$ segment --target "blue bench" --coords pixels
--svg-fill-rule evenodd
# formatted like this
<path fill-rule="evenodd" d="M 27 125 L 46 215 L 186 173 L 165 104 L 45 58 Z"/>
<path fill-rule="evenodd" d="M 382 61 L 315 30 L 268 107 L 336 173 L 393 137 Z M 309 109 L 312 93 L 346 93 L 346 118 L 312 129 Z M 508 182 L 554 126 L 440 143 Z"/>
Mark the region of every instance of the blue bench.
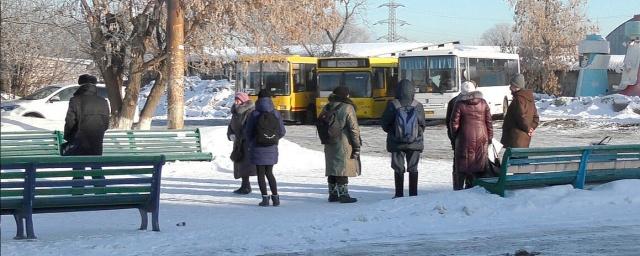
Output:
<path fill-rule="evenodd" d="M 138 209 L 141 217 L 140 230 L 146 230 L 148 222 L 148 213 L 151 213 L 153 230 L 159 232 L 159 202 L 161 171 L 165 161 L 164 156 L 137 156 L 121 155 L 121 156 L 17 157 L 2 157 L 0 164 L 0 215 L 14 215 L 17 228 L 16 239 L 35 239 L 32 214 L 47 213 L 125 209 Z M 85 176 L 94 177 L 85 181 Z"/>
<path fill-rule="evenodd" d="M 501 173 L 499 177 L 477 179 L 473 184 L 481 186 L 490 192 L 504 196 L 506 190 L 568 184 L 572 184 L 576 188 L 583 189 L 586 183 L 603 183 L 623 179 L 640 179 L 640 143 L 630 145 L 600 145 L 576 147 L 523 148 L 507 148 L 502 159 Z"/>

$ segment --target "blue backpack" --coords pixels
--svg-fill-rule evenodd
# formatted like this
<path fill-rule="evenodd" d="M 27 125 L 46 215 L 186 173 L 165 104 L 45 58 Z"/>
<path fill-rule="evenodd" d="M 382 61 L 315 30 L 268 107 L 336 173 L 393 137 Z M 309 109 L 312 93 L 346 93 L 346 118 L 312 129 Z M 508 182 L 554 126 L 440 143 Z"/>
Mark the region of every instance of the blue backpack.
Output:
<path fill-rule="evenodd" d="M 418 123 L 418 112 L 415 108 L 419 105 L 417 101 L 413 100 L 411 104 L 407 106 L 402 106 L 398 100 L 394 99 L 392 102 L 396 110 L 395 124 L 394 131 L 394 136 L 396 141 L 402 143 L 412 143 L 417 141 L 419 132 Z"/>

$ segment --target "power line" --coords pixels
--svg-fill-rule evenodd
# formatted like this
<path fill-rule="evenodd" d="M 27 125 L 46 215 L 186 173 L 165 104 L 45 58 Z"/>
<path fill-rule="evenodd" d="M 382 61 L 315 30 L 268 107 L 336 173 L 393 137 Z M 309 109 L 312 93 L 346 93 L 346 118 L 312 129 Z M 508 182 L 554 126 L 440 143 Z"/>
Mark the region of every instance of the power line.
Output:
<path fill-rule="evenodd" d="M 410 25 L 406 21 L 397 19 L 396 14 L 396 9 L 399 7 L 405 7 L 404 5 L 397 3 L 393 0 L 389 0 L 389 2 L 381 5 L 377 8 L 384 7 L 388 7 L 388 19 L 378 21 L 372 25 L 383 24 L 388 24 L 388 31 L 386 36 L 382 36 L 378 38 L 378 40 L 383 39 L 387 39 L 388 42 L 396 42 L 402 40 L 408 40 L 403 37 L 398 35 L 396 31 L 396 26 L 399 25 L 399 26 Z"/>

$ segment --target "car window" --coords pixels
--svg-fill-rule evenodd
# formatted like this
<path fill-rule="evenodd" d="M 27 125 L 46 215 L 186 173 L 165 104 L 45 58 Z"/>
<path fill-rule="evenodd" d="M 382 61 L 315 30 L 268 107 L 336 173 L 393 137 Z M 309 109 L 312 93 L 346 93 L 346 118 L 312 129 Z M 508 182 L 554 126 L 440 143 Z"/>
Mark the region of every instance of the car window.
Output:
<path fill-rule="evenodd" d="M 108 97 L 108 95 L 106 87 L 97 87 L 97 95 L 103 98 L 107 99 Z"/>
<path fill-rule="evenodd" d="M 50 95 L 57 90 L 61 88 L 57 86 L 49 86 L 38 90 L 31 94 L 23 98 L 26 100 L 36 100 L 43 99 Z"/>
<path fill-rule="evenodd" d="M 64 89 L 59 92 L 56 94 L 60 99 L 60 101 L 68 101 L 72 98 L 74 93 L 76 92 L 79 87 L 70 87 L 65 89 Z"/>

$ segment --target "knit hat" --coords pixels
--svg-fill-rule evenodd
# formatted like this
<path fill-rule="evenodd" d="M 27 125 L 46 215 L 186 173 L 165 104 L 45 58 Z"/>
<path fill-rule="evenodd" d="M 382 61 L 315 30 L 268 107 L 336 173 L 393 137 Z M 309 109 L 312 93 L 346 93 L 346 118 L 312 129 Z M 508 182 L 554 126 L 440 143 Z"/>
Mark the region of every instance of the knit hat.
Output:
<path fill-rule="evenodd" d="M 261 89 L 259 93 L 258 94 L 258 98 L 271 97 L 271 92 L 270 94 L 269 90 L 265 89 Z"/>
<path fill-rule="evenodd" d="M 349 95 L 349 88 L 344 86 L 338 86 L 333 90 L 333 94 L 334 94 L 343 98 L 347 98 Z"/>
<path fill-rule="evenodd" d="M 247 94 L 243 92 L 237 92 L 235 95 L 235 99 L 239 100 L 242 104 L 243 103 L 249 100 L 249 98 L 248 94 Z"/>
<path fill-rule="evenodd" d="M 514 76 L 513 76 L 510 82 L 510 85 L 523 89 L 525 88 L 525 80 L 523 75 L 522 74 L 518 74 Z"/>
<path fill-rule="evenodd" d="M 467 94 L 471 92 L 476 91 L 476 87 L 474 83 L 470 81 L 466 81 L 462 83 L 461 88 L 461 94 Z"/>
<path fill-rule="evenodd" d="M 97 78 L 94 76 L 87 74 L 82 74 L 78 79 L 78 83 L 79 85 L 88 84 L 97 84 Z"/>

